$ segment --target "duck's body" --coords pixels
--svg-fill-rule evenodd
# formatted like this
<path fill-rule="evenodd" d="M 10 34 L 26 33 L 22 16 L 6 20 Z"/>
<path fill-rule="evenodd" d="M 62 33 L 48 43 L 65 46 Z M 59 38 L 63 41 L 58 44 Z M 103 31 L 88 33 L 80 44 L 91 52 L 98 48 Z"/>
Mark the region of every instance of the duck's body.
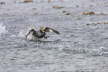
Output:
<path fill-rule="evenodd" d="M 58 34 L 59 34 L 59 32 L 53 29 L 48 27 L 43 27 L 45 28 L 39 28 L 41 29 L 37 31 L 34 29 L 29 30 L 29 31 L 26 36 L 26 39 L 29 40 L 39 40 L 43 38 L 47 38 L 46 33 L 47 32 L 54 32 Z"/>

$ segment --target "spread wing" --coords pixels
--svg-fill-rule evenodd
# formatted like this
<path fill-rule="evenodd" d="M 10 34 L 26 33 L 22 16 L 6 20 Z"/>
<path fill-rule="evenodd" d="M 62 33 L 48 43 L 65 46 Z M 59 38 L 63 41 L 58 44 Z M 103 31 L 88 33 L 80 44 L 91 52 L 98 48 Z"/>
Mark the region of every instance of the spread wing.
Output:
<path fill-rule="evenodd" d="M 53 32 L 57 34 L 60 34 L 60 32 L 54 29 L 47 27 L 46 26 L 45 32 Z"/>
<path fill-rule="evenodd" d="M 26 35 L 26 39 L 27 37 L 27 36 L 31 34 L 32 35 L 36 36 L 37 34 L 37 32 L 33 29 L 29 30 L 29 31 Z"/>

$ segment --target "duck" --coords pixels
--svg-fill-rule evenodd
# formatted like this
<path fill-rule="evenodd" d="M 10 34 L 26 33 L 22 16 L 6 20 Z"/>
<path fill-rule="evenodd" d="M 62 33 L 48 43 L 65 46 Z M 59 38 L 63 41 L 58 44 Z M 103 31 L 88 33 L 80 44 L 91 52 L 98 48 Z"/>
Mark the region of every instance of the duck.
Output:
<path fill-rule="evenodd" d="M 46 39 L 50 36 L 47 36 L 47 32 L 53 32 L 57 34 L 60 34 L 60 32 L 52 28 L 48 27 L 40 27 L 40 29 L 36 31 L 34 28 L 30 29 L 26 35 L 27 36 L 25 36 L 27 40 L 35 40 Z"/>

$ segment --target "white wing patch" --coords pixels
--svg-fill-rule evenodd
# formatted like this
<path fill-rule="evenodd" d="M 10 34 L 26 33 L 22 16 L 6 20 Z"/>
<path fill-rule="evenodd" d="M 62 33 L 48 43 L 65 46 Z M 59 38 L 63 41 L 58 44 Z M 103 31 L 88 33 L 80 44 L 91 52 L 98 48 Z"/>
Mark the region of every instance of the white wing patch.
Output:
<path fill-rule="evenodd" d="M 51 29 L 49 29 L 49 32 L 53 32 L 53 30 Z"/>

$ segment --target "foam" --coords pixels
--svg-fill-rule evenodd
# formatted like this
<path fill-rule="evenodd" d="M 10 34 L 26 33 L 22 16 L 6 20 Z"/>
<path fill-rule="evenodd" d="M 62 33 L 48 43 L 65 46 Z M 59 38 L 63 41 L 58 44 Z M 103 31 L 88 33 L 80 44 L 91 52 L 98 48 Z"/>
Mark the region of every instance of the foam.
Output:
<path fill-rule="evenodd" d="M 0 23 L 0 35 L 7 33 L 9 31 L 6 30 L 6 26 L 4 25 L 2 24 L 4 23 Z"/>

